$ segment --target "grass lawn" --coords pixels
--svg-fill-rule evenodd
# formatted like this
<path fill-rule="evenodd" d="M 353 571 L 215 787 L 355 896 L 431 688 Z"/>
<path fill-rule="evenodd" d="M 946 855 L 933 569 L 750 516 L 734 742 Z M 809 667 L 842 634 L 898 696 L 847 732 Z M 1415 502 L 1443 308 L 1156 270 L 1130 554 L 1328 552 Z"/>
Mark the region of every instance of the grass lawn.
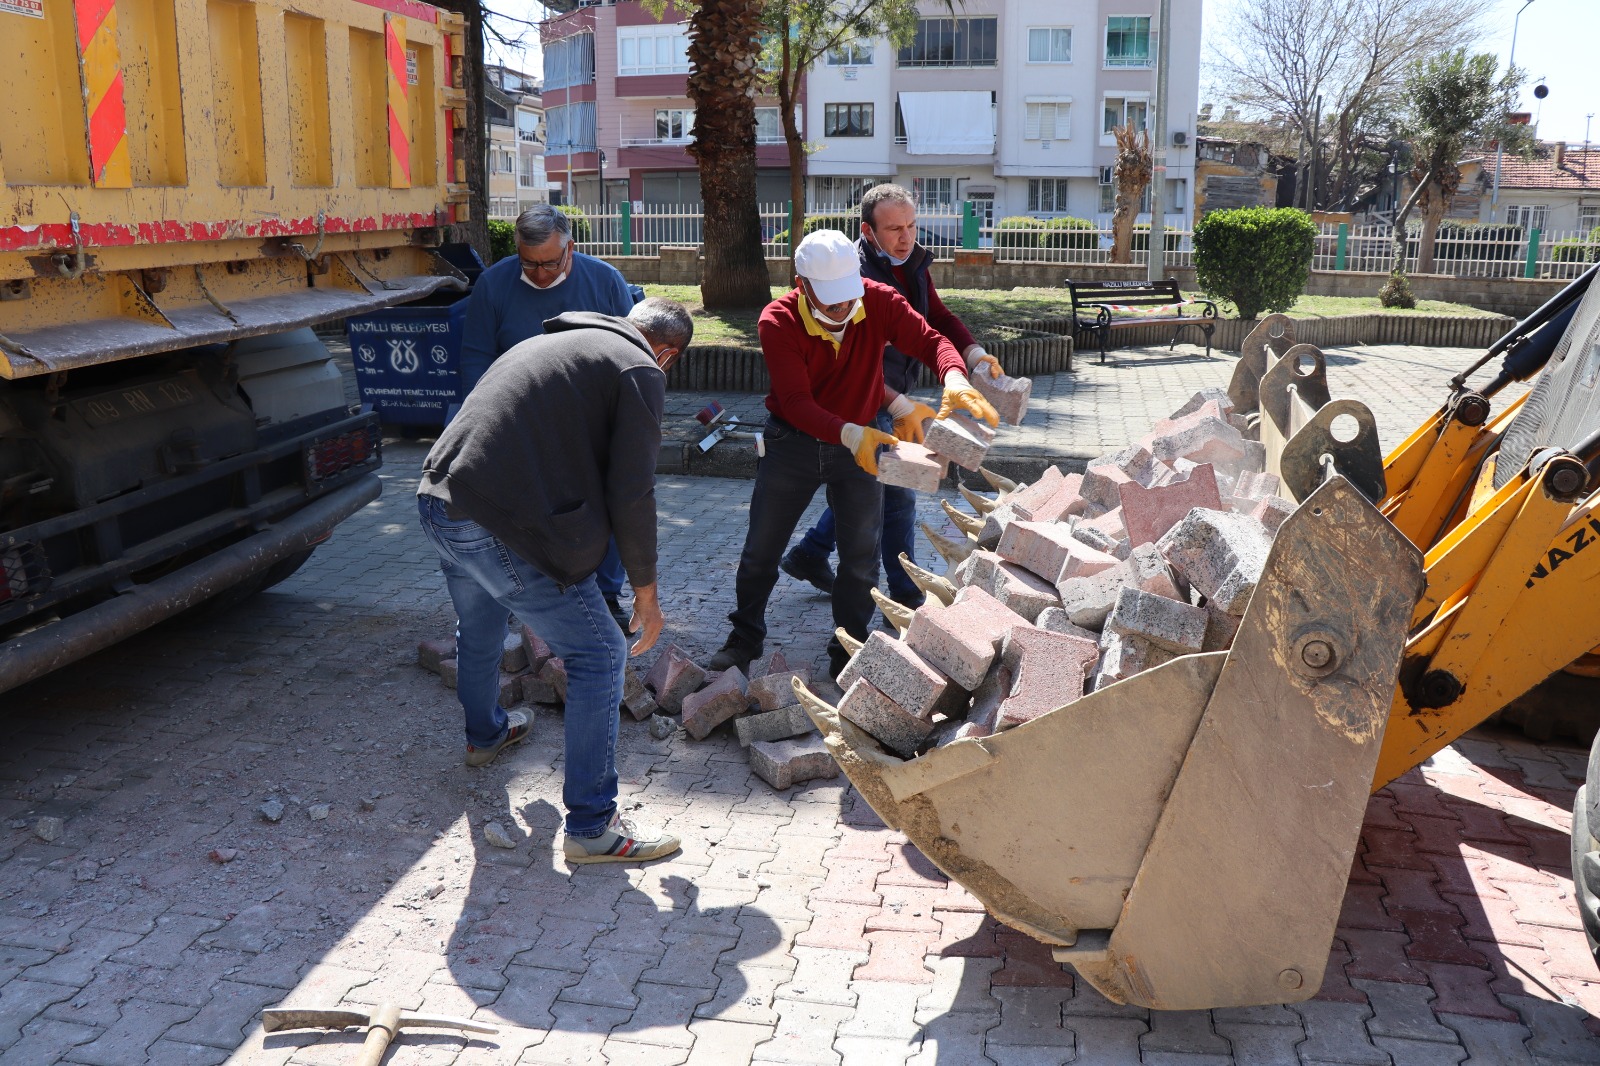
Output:
<path fill-rule="evenodd" d="M 994 341 L 1003 337 L 1001 328 L 1022 320 L 1067 316 L 1071 309 L 1065 288 L 1018 288 L 1010 290 L 941 290 L 940 297 L 980 340 Z M 701 304 L 699 286 L 665 285 L 646 285 L 647 294 L 662 296 L 684 303 L 695 320 L 695 344 L 757 347 L 756 324 L 759 311 L 707 312 Z M 1383 311 L 1376 297 L 1307 296 L 1301 296 L 1289 313 L 1298 319 Z M 1464 305 L 1435 301 L 1420 301 L 1415 311 L 1391 311 L 1397 314 L 1441 314 L 1482 317 L 1491 313 Z M 1218 307 L 1223 317 L 1236 317 L 1236 311 L 1225 302 Z M 788 290 L 773 288 L 774 298 Z"/>

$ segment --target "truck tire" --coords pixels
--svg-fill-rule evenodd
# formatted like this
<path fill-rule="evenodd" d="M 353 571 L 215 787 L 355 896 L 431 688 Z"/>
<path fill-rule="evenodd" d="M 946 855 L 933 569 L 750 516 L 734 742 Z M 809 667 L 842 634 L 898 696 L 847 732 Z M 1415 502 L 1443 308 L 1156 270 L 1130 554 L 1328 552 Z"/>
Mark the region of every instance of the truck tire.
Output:
<path fill-rule="evenodd" d="M 1565 739 L 1588 746 L 1600 731 L 1600 679 L 1558 671 L 1536 687 L 1512 702 L 1489 720 L 1520 731 L 1530 739 L 1542 743 Z M 1594 789 L 1593 793 L 1600 795 L 1600 789 Z"/>
<path fill-rule="evenodd" d="M 1600 751 L 1592 751 L 1586 784 L 1579 789 L 1574 800 L 1571 840 L 1571 861 L 1576 903 L 1591 953 L 1600 969 L 1600 841 L 1593 836 L 1591 827 L 1597 820 L 1588 799 L 1589 795 L 1600 795 L 1595 789 L 1598 777 L 1596 759 Z"/>

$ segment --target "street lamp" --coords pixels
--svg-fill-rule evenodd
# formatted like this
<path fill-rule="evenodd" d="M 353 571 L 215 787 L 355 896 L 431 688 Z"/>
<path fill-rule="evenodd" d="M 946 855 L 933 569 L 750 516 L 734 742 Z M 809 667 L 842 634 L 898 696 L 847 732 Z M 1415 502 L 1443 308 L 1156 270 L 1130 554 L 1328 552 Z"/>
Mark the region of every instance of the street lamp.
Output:
<path fill-rule="evenodd" d="M 600 189 L 600 199 L 602 208 L 607 207 L 607 192 L 604 183 L 604 167 L 607 160 L 606 154 L 603 149 L 599 149 L 597 153 L 598 169 L 598 178 Z"/>
<path fill-rule="evenodd" d="M 1491 221 L 1498 221 L 1498 196 L 1501 172 L 1501 162 L 1503 155 L 1503 133 L 1497 140 L 1497 145 L 1491 204 Z M 1520 16 L 1534 0 L 1526 0 L 1514 18 L 1513 36 L 1508 61 L 1508 69 L 1514 69 L 1515 50 L 1520 20 Z"/>

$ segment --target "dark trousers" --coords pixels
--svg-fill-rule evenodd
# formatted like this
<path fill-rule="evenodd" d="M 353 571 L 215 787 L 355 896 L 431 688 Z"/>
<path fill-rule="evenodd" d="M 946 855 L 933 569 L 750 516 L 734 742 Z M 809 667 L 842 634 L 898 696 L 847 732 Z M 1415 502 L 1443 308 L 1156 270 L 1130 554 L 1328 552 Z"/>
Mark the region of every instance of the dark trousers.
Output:
<path fill-rule="evenodd" d="M 833 509 L 839 561 L 832 599 L 834 625 L 863 641 L 868 635 L 875 607 L 869 593 L 878 583 L 878 557 L 883 518 L 883 486 L 859 467 L 843 445 L 823 443 L 775 419 L 768 419 L 764 432 L 766 454 L 759 462 L 750 505 L 749 526 L 736 577 L 736 608 L 729 616 L 732 626 L 730 641 L 759 656 L 764 651 L 766 606 L 778 577 L 780 557 L 819 487 L 825 487 L 828 504 Z M 836 670 L 847 659 L 836 638 L 830 638 L 828 650 Z"/>

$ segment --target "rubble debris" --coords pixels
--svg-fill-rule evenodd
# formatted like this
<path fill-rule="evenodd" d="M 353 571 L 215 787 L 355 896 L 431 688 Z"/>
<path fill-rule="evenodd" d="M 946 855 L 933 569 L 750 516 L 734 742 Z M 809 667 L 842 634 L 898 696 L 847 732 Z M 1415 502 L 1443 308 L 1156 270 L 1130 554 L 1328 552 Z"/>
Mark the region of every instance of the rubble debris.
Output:
<path fill-rule="evenodd" d="M 322 803 L 312 805 L 307 808 L 308 817 L 313 821 L 322 821 L 327 820 L 331 812 L 331 804 Z"/>
<path fill-rule="evenodd" d="M 568 678 L 564 661 L 556 657 L 550 657 L 538 671 L 538 678 L 548 684 L 555 696 L 555 701 L 564 704 L 566 699 L 568 682 Z"/>
<path fill-rule="evenodd" d="M 39 839 L 50 844 L 60 838 L 64 831 L 64 819 L 54 816 L 41 816 L 33 823 L 33 833 Z M 277 821 L 274 817 L 271 821 Z"/>
<path fill-rule="evenodd" d="M 837 763 L 828 751 L 820 734 L 797 738 L 769 741 L 755 741 L 749 745 L 749 762 L 752 770 L 775 789 L 783 790 L 805 781 L 836 778 L 840 771 Z"/>
<path fill-rule="evenodd" d="M 218 847 L 207 854 L 209 860 L 220 865 L 224 865 L 233 862 L 239 855 L 238 849 L 227 847 Z"/>
<path fill-rule="evenodd" d="M 528 651 L 519 632 L 507 632 L 503 642 L 500 669 L 508 673 L 516 674 L 526 669 L 528 665 Z"/>
<path fill-rule="evenodd" d="M 270 823 L 276 823 L 280 822 L 285 811 L 283 803 L 275 798 L 270 798 L 258 807 L 258 812 L 263 819 Z"/>
<path fill-rule="evenodd" d="M 645 685 L 643 676 L 630 663 L 625 666 L 624 689 L 622 707 L 637 721 L 643 721 L 649 718 L 659 710 L 658 705 Z"/>
<path fill-rule="evenodd" d="M 493 821 L 486 823 L 483 829 L 483 836 L 485 841 L 492 846 L 499 848 L 511 850 L 517 847 L 517 842 L 498 822 Z"/>
<path fill-rule="evenodd" d="M 653 739 L 664 740 L 671 736 L 677 729 L 677 723 L 669 717 L 659 714 L 653 714 L 648 721 L 648 732 Z"/>

